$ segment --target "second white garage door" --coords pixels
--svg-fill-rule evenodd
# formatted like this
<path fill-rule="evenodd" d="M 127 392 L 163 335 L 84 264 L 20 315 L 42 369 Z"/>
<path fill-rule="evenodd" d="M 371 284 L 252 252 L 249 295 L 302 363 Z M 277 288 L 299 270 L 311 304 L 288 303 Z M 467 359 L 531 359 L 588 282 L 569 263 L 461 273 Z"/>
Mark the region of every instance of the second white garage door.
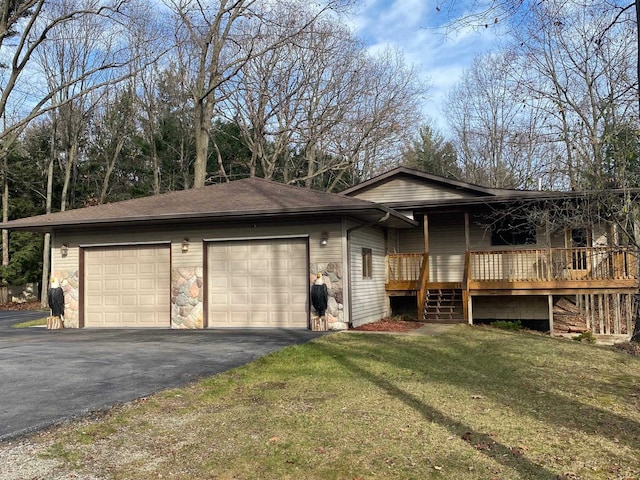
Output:
<path fill-rule="evenodd" d="M 306 328 L 308 324 L 308 294 L 309 288 L 308 271 L 307 240 L 288 238 L 214 242 L 208 244 L 208 322 L 210 327 L 273 327 Z"/>
<path fill-rule="evenodd" d="M 135 246 L 100 247 L 86 248 L 85 253 L 85 327 L 170 327 L 170 251 L 168 245 L 137 245 Z"/>

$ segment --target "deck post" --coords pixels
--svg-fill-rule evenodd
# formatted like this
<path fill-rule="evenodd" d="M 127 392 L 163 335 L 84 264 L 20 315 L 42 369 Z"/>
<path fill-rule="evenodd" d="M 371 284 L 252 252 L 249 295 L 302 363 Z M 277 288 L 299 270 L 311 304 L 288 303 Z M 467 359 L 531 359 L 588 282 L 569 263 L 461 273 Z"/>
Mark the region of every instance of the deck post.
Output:
<path fill-rule="evenodd" d="M 423 223 L 424 245 L 424 255 L 423 262 L 426 262 L 425 274 L 426 276 L 426 282 L 430 281 L 429 280 L 429 228 L 428 215 L 425 213 L 423 216 Z"/>
<path fill-rule="evenodd" d="M 550 336 L 554 336 L 554 327 L 553 308 L 554 304 L 553 299 L 553 295 L 549 294 L 548 297 L 548 312 L 549 322 Z"/>
<path fill-rule="evenodd" d="M 471 295 L 467 295 L 467 307 L 468 319 L 468 323 L 469 325 L 473 325 L 473 321 L 472 302 L 472 297 Z"/>

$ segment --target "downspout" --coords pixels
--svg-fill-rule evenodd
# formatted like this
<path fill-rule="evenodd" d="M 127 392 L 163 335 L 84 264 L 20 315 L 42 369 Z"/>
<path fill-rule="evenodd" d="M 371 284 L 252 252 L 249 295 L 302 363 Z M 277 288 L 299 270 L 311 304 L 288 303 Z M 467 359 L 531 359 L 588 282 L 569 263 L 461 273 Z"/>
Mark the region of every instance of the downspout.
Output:
<path fill-rule="evenodd" d="M 351 234 L 353 231 L 372 226 L 385 221 L 390 217 L 390 212 L 386 212 L 380 219 L 371 222 L 365 223 L 351 227 L 346 230 L 347 250 L 348 286 L 348 304 L 349 320 L 348 324 L 349 328 L 353 327 L 352 317 L 353 308 L 352 295 L 353 297 L 351 267 L 351 250 L 350 246 L 351 242 Z"/>

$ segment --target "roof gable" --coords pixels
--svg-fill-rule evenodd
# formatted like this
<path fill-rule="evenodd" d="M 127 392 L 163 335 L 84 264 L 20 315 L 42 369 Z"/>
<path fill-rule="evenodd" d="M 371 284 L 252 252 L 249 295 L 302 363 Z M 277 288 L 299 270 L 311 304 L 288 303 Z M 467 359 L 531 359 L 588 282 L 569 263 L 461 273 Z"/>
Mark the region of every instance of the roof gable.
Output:
<path fill-rule="evenodd" d="M 523 190 L 501 189 L 488 188 L 419 171 L 404 167 L 399 167 L 345 190 L 341 194 L 391 206 L 395 208 L 412 207 L 419 205 L 442 205 L 512 199 L 530 195 L 538 196 L 542 193 Z"/>
<path fill-rule="evenodd" d="M 396 204 L 403 203 L 413 203 L 425 201 L 442 200 L 450 200 L 481 196 L 476 192 L 454 188 L 433 182 L 428 182 L 408 176 L 403 175 L 390 178 L 364 189 L 348 194 L 350 196 L 361 199 L 384 204 L 392 203 Z"/>
<path fill-rule="evenodd" d="M 399 167 L 343 191 L 342 194 L 354 197 L 386 203 L 385 198 L 392 202 L 399 202 L 405 200 L 411 202 L 447 197 L 453 199 L 482 196 L 490 196 L 495 194 L 492 190 L 468 183 L 450 179 L 403 167 Z"/>

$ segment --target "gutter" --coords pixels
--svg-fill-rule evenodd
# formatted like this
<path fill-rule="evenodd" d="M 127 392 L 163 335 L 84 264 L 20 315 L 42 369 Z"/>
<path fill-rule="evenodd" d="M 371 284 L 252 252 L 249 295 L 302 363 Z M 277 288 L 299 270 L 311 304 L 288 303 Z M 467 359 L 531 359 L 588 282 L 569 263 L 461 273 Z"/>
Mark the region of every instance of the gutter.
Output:
<path fill-rule="evenodd" d="M 381 218 L 375 221 L 364 223 L 351 227 L 346 230 L 347 252 L 347 266 L 348 276 L 347 280 L 348 286 L 348 302 L 349 320 L 348 324 L 349 328 L 353 328 L 352 316 L 353 310 L 353 305 L 352 298 L 353 294 L 352 287 L 351 255 L 351 233 L 354 231 L 381 223 L 387 220 L 390 216 L 390 212 L 388 210 Z"/>

